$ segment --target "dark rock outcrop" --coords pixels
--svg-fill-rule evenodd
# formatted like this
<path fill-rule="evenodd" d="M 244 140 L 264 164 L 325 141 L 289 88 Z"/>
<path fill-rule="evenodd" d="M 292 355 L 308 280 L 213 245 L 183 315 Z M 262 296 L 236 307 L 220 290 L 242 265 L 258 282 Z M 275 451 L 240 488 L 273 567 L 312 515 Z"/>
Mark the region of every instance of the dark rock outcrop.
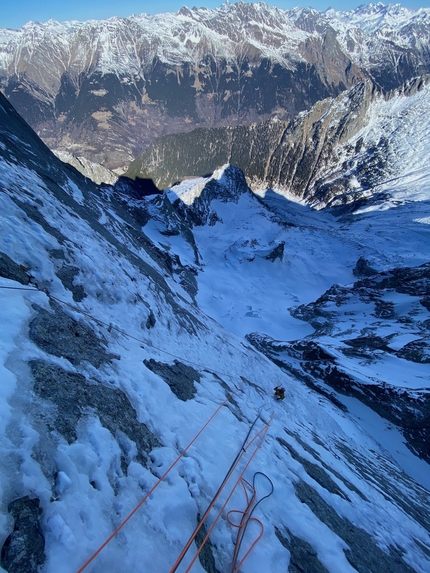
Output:
<path fill-rule="evenodd" d="M 426 364 L 430 363 L 429 310 L 426 305 L 430 286 L 430 263 L 412 268 L 397 268 L 384 272 L 375 272 L 349 286 L 334 285 L 316 301 L 290 310 L 293 316 L 310 323 L 315 329 L 315 333 L 303 340 L 292 342 L 276 341 L 256 333 L 246 336 L 249 341 L 282 368 L 303 380 L 306 384 L 338 405 L 341 395 L 354 396 L 402 431 L 409 449 L 416 455 L 430 462 L 430 398 L 426 390 L 405 385 L 397 385 L 390 379 L 391 371 L 368 378 L 364 375 L 355 375 L 343 365 L 341 360 L 324 348 L 324 341 L 328 335 L 340 354 L 355 362 L 358 372 L 361 364 L 375 363 L 387 356 L 415 364 Z M 355 324 L 364 306 L 368 306 L 366 328 L 362 329 Z M 394 293 L 406 295 L 400 310 L 388 299 Z M 395 343 L 396 337 L 407 333 L 414 338 L 398 348 Z M 389 326 L 390 334 L 383 336 L 379 330 Z M 334 390 L 334 396 L 327 391 L 327 386 Z"/>
<path fill-rule="evenodd" d="M 153 449 L 160 446 L 159 441 L 145 425 L 138 421 L 136 412 L 125 394 L 117 388 L 108 387 L 87 379 L 81 374 L 66 371 L 55 365 L 39 360 L 34 360 L 29 363 L 34 381 L 34 390 L 37 396 L 53 404 L 55 408 L 49 421 L 49 415 L 42 416 L 48 419 L 48 430 L 60 433 L 69 444 L 77 439 L 77 429 L 79 420 L 86 415 L 97 415 L 102 425 L 109 430 L 121 445 L 121 433 L 125 435 L 136 444 L 137 448 L 136 460 L 145 465 L 147 456 Z M 126 459 L 127 463 L 132 460 Z"/>
<path fill-rule="evenodd" d="M 86 361 L 98 368 L 115 357 L 106 352 L 103 342 L 92 329 L 81 321 L 77 321 L 65 314 L 58 303 L 51 302 L 52 313 L 37 306 L 38 315 L 31 321 L 29 329 L 29 338 L 41 348 L 50 354 L 68 359 L 73 365 Z"/>
<path fill-rule="evenodd" d="M 356 266 L 353 270 L 353 274 L 358 277 L 364 277 L 373 275 L 377 273 L 377 272 L 369 263 L 364 257 L 360 257 L 357 262 Z"/>
<path fill-rule="evenodd" d="M 1 550 L 1 566 L 9 573 L 38 573 L 45 561 L 45 556 L 44 551 L 45 543 L 43 535 L 40 528 L 40 517 L 42 513 L 38 499 L 25 496 L 11 502 L 8 507 L 9 512 L 15 520 L 14 529 L 7 538 Z"/>
<path fill-rule="evenodd" d="M 29 283 L 30 279 L 28 271 L 23 265 L 19 265 L 3 252 L 0 252 L 0 276 L 9 279 L 16 281 L 23 285 L 27 285 Z"/>
<path fill-rule="evenodd" d="M 169 386 L 172 391 L 180 400 L 185 401 L 193 398 L 196 392 L 195 382 L 199 382 L 201 377 L 200 373 L 190 366 L 186 365 L 175 359 L 173 364 L 169 364 L 158 362 L 154 359 L 144 360 L 145 366 L 150 370 L 161 377 Z"/>

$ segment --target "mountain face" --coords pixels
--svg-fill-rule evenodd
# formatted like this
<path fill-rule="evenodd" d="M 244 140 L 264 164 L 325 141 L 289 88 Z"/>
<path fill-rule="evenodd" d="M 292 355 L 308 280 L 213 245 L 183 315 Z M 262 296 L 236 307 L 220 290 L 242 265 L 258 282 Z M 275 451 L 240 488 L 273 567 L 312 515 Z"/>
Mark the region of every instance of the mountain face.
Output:
<path fill-rule="evenodd" d="M 377 186 L 374 196 L 343 209 L 309 212 L 308 207 L 292 204 L 279 194 L 269 191 L 261 198 L 249 192 L 243 174 L 228 167 L 228 183 L 219 184 L 219 172 L 206 179 L 185 181 L 170 190 L 169 195 L 177 213 L 192 226 L 199 257 L 194 263 L 200 266 L 197 279 L 199 285 L 213 286 L 214 294 L 197 294 L 197 300 L 209 314 L 247 340 L 279 366 L 340 406 L 354 409 L 355 399 L 361 403 L 356 412 L 372 417 L 376 413 L 395 425 L 403 434 L 410 449 L 429 462 L 430 412 L 426 380 L 429 360 L 429 298 L 428 229 L 430 172 L 415 146 L 414 161 L 398 148 L 398 155 L 408 162 L 403 166 L 405 180 L 389 180 L 381 192 Z M 149 210 L 157 222 L 148 219 L 145 229 L 155 239 L 168 234 L 162 228 L 169 225 L 169 236 L 176 236 L 173 217 L 160 218 L 159 212 Z M 222 287 L 223 265 L 228 265 L 227 287 Z M 288 306 L 289 316 L 280 312 L 274 300 Z M 168 243 L 171 249 L 180 249 L 176 238 Z M 159 205 L 164 200 L 159 197 L 152 201 Z M 426 131 L 420 116 L 419 125 Z"/>
<path fill-rule="evenodd" d="M 136 156 L 157 137 L 171 133 L 187 132 L 198 127 L 234 126 L 261 122 L 271 117 L 288 120 L 325 98 L 334 97 L 365 79 L 370 79 L 383 93 L 395 89 L 406 81 L 430 72 L 429 46 L 430 12 L 426 9 L 411 11 L 396 5 L 368 4 L 350 12 L 327 11 L 323 13 L 310 9 L 281 10 L 262 3 L 225 4 L 216 10 L 182 8 L 177 14 L 141 15 L 123 19 L 113 18 L 105 21 L 28 23 L 19 30 L 0 30 L 0 86 L 5 95 L 51 149 L 67 152 L 121 173 Z"/>
<path fill-rule="evenodd" d="M 407 83 L 399 89 L 384 95 L 369 81 L 363 82 L 337 97 L 320 101 L 308 111 L 289 121 L 272 120 L 247 127 L 204 129 L 198 129 L 186 134 L 165 136 L 155 141 L 130 164 L 127 174 L 130 178 L 151 177 L 159 188 L 165 188 L 187 177 L 209 173 L 227 163 L 238 166 L 246 175 L 248 185 L 256 192 L 263 192 L 268 188 L 304 201 L 316 207 L 340 207 L 366 200 L 379 185 L 390 179 L 402 179 L 417 150 L 423 150 L 424 155 L 419 155 L 421 161 L 428 162 L 430 158 L 426 151 L 429 134 L 426 118 L 430 112 L 430 75 Z"/>
<path fill-rule="evenodd" d="M 67 152 L 58 151 L 53 151 L 59 159 L 63 162 L 71 165 L 77 169 L 81 173 L 88 177 L 97 184 L 106 183 L 114 185 L 119 177 L 113 172 L 99 164 L 91 162 L 84 157 L 77 157 Z"/>
<path fill-rule="evenodd" d="M 411 449 L 423 459 L 430 463 L 430 402 L 427 388 L 421 384 L 430 361 L 429 326 L 428 318 L 430 285 L 430 264 L 426 264 L 412 268 L 396 268 L 379 273 L 374 269 L 365 273 L 372 275 L 347 286 L 334 285 L 315 302 L 291 310 L 294 317 L 307 321 L 313 326 L 316 332 L 305 340 L 284 342 L 256 334 L 248 335 L 249 341 L 287 371 L 293 372 L 313 388 L 318 388 L 323 394 L 327 394 L 327 386 L 340 395 L 340 402 L 346 396 L 355 396 L 363 403 L 402 430 Z M 398 375 L 394 377 L 390 363 L 399 363 Z M 360 319 L 364 316 L 374 318 L 368 321 L 364 329 Z M 401 362 L 407 369 L 402 371 Z M 402 312 L 397 301 L 401 302 Z M 406 382 L 408 389 L 403 388 Z"/>
<path fill-rule="evenodd" d="M 161 194 L 144 197 L 124 178 L 119 186 L 97 186 L 57 159 L 0 95 L 0 287 L 2 328 L 0 350 L 2 389 L 0 397 L 0 566 L 9 573 L 68 573 L 72 571 L 192 571 L 213 573 L 239 568 L 245 573 L 267 571 L 427 573 L 430 563 L 428 431 L 428 305 L 429 162 L 418 171 L 406 153 L 408 182 L 387 183 L 383 195 L 342 216 L 296 203 L 270 191 L 258 198 L 249 188 L 240 169 L 228 165 L 206 177 L 185 181 Z M 272 395 L 275 386 L 285 387 L 285 399 L 277 402 Z M 178 557 L 190 539 L 190 549 L 177 569 Z M 247 526 L 237 533 L 242 514 Z"/>

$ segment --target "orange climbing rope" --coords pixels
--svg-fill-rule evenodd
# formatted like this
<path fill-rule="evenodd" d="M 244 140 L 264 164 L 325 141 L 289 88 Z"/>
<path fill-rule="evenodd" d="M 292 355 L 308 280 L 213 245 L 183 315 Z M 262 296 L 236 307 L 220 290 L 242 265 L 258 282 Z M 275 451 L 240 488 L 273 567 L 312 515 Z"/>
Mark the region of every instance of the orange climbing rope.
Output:
<path fill-rule="evenodd" d="M 185 573 L 189 573 L 189 572 L 197 559 L 206 542 L 207 542 L 211 534 L 229 501 L 236 489 L 238 485 L 242 479 L 245 472 L 262 444 L 263 443 L 271 422 L 273 418 L 273 414 L 269 421 L 254 437 L 248 445 L 246 449 L 254 442 L 257 437 L 261 434 L 261 438 L 254 450 L 227 498 L 224 503 L 221 509 L 215 518 L 211 526 L 197 551 L 185 572 Z"/>
<path fill-rule="evenodd" d="M 231 569 L 232 573 L 238 573 L 240 569 L 244 562 L 252 551 L 255 546 L 264 534 L 264 527 L 262 523 L 259 519 L 250 517 L 246 522 L 245 526 L 240 525 L 236 527 L 245 527 L 250 521 L 257 523 L 260 527 L 260 531 L 259 535 L 255 538 L 245 554 L 238 564 L 234 563 L 232 570 Z M 237 562 L 238 554 L 235 549 L 235 553 L 234 557 Z"/>
<path fill-rule="evenodd" d="M 239 482 L 259 448 L 263 442 L 273 417 L 273 412 L 272 416 L 262 429 L 257 432 L 249 443 L 246 444 L 250 433 L 259 416 L 256 419 L 252 425 L 247 435 L 239 453 L 235 459 L 221 485 L 208 507 L 205 513 L 174 564 L 169 573 L 173 573 L 176 571 L 204 523 L 229 479 L 242 458 L 247 451 L 260 435 L 261 438 L 245 466 L 240 476 L 219 513 L 192 560 L 185 573 L 188 573 L 202 550 L 225 507 L 233 494 Z"/>
<path fill-rule="evenodd" d="M 256 498 L 256 490 L 253 485 L 243 478 L 240 480 L 246 499 L 246 507 L 244 511 L 233 509 L 227 512 L 226 517 L 227 520 L 230 525 L 238 529 L 238 530 L 232 562 L 232 571 L 234 571 L 244 533 L 244 530 L 248 523 L 252 507 Z M 240 522 L 238 524 L 231 520 L 231 515 L 238 514 L 242 516 Z M 265 528 L 260 521 L 257 520 L 262 529 L 261 533 L 257 540 L 252 544 L 251 549 L 261 537 Z M 252 493 L 251 499 L 249 499 L 247 488 L 247 485 Z"/>
<path fill-rule="evenodd" d="M 259 519 L 252 517 L 252 515 L 258 505 L 273 493 L 274 489 L 273 483 L 267 475 L 262 472 L 255 472 L 253 478 L 252 484 L 243 478 L 241 480 L 242 485 L 246 499 L 246 507 L 244 511 L 234 509 L 229 511 L 226 516 L 228 523 L 238 529 L 231 569 L 231 573 L 237 573 L 244 562 L 255 546 L 261 538 L 264 532 L 264 527 Z M 252 522 L 260 526 L 260 533 L 254 540 L 245 554 L 238 564 L 237 563 L 241 546 L 248 524 Z M 267 479 L 271 486 L 271 491 L 262 497 L 255 503 L 257 496 L 257 491 L 255 485 L 257 475 L 261 475 Z M 239 524 L 234 523 L 230 517 L 233 514 L 243 515 Z M 252 493 L 251 500 L 248 495 L 247 486 Z"/>
<path fill-rule="evenodd" d="M 232 393 L 220 404 L 216 410 L 199 431 L 166 471 L 146 494 L 144 497 L 114 531 L 105 541 L 82 566 L 76 573 L 81 573 L 95 558 L 117 534 L 131 518 L 143 504 L 183 456 L 186 452 L 196 440 L 226 403 L 230 400 L 237 390 Z"/>

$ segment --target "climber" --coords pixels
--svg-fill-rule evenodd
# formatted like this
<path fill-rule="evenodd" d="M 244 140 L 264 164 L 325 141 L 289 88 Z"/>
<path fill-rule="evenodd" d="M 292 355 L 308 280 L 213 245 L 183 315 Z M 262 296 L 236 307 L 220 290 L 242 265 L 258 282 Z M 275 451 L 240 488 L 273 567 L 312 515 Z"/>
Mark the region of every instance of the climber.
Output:
<path fill-rule="evenodd" d="M 285 389 L 282 387 L 277 386 L 277 387 L 274 388 L 275 396 L 277 400 L 283 400 L 285 397 Z"/>

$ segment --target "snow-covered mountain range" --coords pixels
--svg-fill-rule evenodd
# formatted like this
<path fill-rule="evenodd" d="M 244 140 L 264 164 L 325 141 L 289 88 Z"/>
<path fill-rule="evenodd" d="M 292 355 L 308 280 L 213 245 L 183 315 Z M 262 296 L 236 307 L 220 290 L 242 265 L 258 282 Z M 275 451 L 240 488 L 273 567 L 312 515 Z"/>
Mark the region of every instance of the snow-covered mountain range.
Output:
<path fill-rule="evenodd" d="M 136 156 L 157 137 L 170 133 L 186 132 L 198 127 L 232 126 L 254 123 L 273 117 L 289 119 L 325 98 L 334 97 L 365 79 L 370 80 L 384 92 L 398 88 L 406 81 L 429 72 L 430 10 L 410 10 L 397 5 L 369 4 L 348 12 L 327 11 L 322 13 L 309 8 L 297 8 L 287 11 L 262 3 L 227 3 L 214 10 L 183 7 L 177 14 L 137 15 L 127 18 L 112 18 L 105 21 L 28 23 L 19 30 L 0 29 L 0 87 L 5 95 L 51 149 L 67 152 L 121 173 Z"/>
<path fill-rule="evenodd" d="M 115 186 L 97 186 L 54 156 L 0 94 L 0 308 L 2 327 L 0 335 L 0 517 L 1 569 L 9 573 L 132 572 L 192 572 L 305 573 L 427 573 L 430 566 L 429 375 L 429 325 L 430 165 L 424 139 L 412 151 L 392 112 L 406 116 L 411 133 L 428 133 L 429 115 L 416 113 L 426 86 L 410 97 L 380 103 L 381 116 L 398 133 L 396 153 L 402 162 L 402 176 L 370 190 L 366 201 L 351 204 L 349 211 L 317 210 L 269 190 L 254 195 L 238 167 L 226 165 L 208 176 L 185 180 L 162 193 L 143 198 L 125 179 Z M 273 387 L 285 387 L 285 400 L 275 401 Z M 189 549 L 179 564 L 178 558 L 190 540 Z"/>

